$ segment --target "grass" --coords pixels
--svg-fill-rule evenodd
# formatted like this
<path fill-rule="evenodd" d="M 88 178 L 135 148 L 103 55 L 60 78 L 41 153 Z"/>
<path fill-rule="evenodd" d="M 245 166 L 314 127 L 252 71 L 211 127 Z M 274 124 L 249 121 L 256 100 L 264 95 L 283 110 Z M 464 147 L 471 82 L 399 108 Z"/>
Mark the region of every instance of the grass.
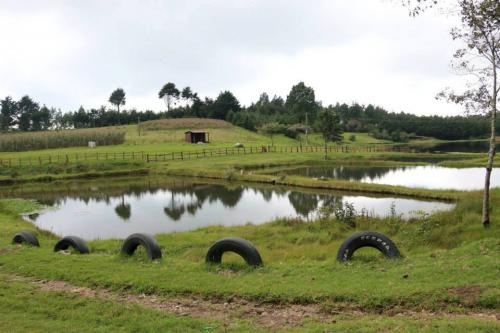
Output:
<path fill-rule="evenodd" d="M 0 273 L 0 310 L 3 314 L 0 318 L 0 332 L 46 332 L 53 331 L 76 332 L 261 332 L 266 331 L 247 322 L 236 321 L 229 323 L 222 323 L 212 319 L 200 319 L 170 315 L 154 310 L 135 305 L 125 305 L 121 303 L 96 299 L 57 291 L 42 291 L 34 285 L 20 281 L 11 281 L 9 275 Z M 323 332 L 331 330 L 338 332 L 375 332 L 400 330 L 404 327 L 404 332 L 492 332 L 498 325 L 480 320 L 460 317 L 451 321 L 445 317 L 419 319 L 415 318 L 387 317 L 382 318 L 372 315 L 362 317 L 344 314 L 333 316 L 328 323 L 307 322 L 301 327 L 279 330 L 285 332 Z"/>
<path fill-rule="evenodd" d="M 60 293 L 42 293 L 21 283 L 5 281 L 12 274 L 46 280 L 62 280 L 78 286 L 107 288 L 116 292 L 138 294 L 146 293 L 166 297 L 201 295 L 206 298 L 227 300 L 236 297 L 251 300 L 283 303 L 320 304 L 325 310 L 335 313 L 349 309 L 367 311 L 362 317 L 346 314 L 334 316 L 335 323 L 307 321 L 295 331 L 320 331 L 325 330 L 378 332 L 385 330 L 463 332 L 474 330 L 487 332 L 498 329 L 498 324 L 465 316 L 468 311 L 487 311 L 498 309 L 500 297 L 498 270 L 500 249 L 499 208 L 493 207 L 491 229 L 480 227 L 480 193 L 472 192 L 459 202 L 455 210 L 405 222 L 395 218 L 357 218 L 357 229 L 352 229 L 338 221 L 329 219 L 311 223 L 284 219 L 260 226 L 214 227 L 174 234 L 156 235 L 165 257 L 158 262 L 148 263 L 142 255 L 126 258 L 118 254 L 121 244 L 119 240 L 90 241 L 91 255 L 64 255 L 53 253 L 52 247 L 57 238 L 51 234 L 39 231 L 19 218 L 19 213 L 39 209 L 35 202 L 22 199 L 0 200 L 0 308 L 9 322 L 0 320 L 0 329 L 21 328 L 32 331 L 43 315 L 50 319 L 43 321 L 40 331 L 61 329 L 70 324 L 85 331 L 100 331 L 102 327 L 119 331 L 157 331 L 170 324 L 173 331 L 206 331 L 207 326 L 221 332 L 225 326 L 216 322 L 157 315 L 156 311 L 126 307 L 122 304 L 86 299 Z M 335 253 L 343 239 L 357 230 L 372 229 L 391 235 L 405 257 L 400 260 L 385 260 L 372 251 L 360 251 L 351 263 L 342 264 L 335 261 Z M 265 266 L 259 269 L 248 269 L 238 256 L 224 256 L 222 267 L 204 264 L 205 251 L 215 239 L 235 235 L 250 239 L 261 252 Z M 402 318 L 375 314 L 390 312 L 398 309 L 452 312 L 465 317 Z M 27 229 L 38 233 L 42 248 L 35 248 L 11 245 L 10 240 L 15 232 Z M 229 331 L 251 331 L 253 324 L 243 321 L 234 324 Z M 492 200 L 500 201 L 500 190 L 494 190 Z M 20 316 L 26 303 L 30 304 L 28 315 Z M 147 318 L 146 323 L 134 318 Z"/>
<path fill-rule="evenodd" d="M 331 153 L 329 161 L 323 161 L 323 153 L 301 154 L 254 154 L 157 163 L 113 160 L 81 163 L 59 163 L 47 166 L 0 167 L 0 183 L 21 182 L 17 187 L 28 199 L 30 191 L 65 191 L 65 179 L 105 177 L 115 174 L 147 174 L 160 177 L 167 175 L 208 177 L 205 181 L 259 182 L 271 186 L 298 186 L 316 191 L 344 190 L 458 200 L 454 210 L 403 221 L 396 217 L 378 218 L 356 218 L 356 229 L 332 218 L 308 223 L 300 220 L 282 219 L 261 226 L 211 227 L 183 233 L 156 235 L 164 256 L 159 262 L 149 263 L 141 255 L 126 258 L 118 254 L 121 240 L 90 241 L 91 255 L 57 254 L 51 250 L 58 238 L 22 220 L 18 214 L 40 208 L 36 202 L 24 199 L 0 199 L 0 331 L 151 331 L 215 331 L 256 332 L 268 330 L 257 324 L 258 318 L 248 318 L 225 323 L 212 318 L 176 317 L 156 310 L 109 300 L 92 299 L 64 292 L 44 291 L 23 280 L 12 281 L 16 276 L 47 280 L 63 280 L 78 287 L 105 288 L 118 293 L 156 295 L 160 297 L 187 297 L 197 294 L 208 300 L 229 301 L 235 297 L 243 300 L 284 304 L 294 303 L 318 305 L 330 314 L 332 321 L 305 320 L 299 327 L 284 327 L 281 331 L 314 332 L 318 331 L 361 332 L 399 331 L 406 332 L 493 332 L 499 329 L 498 323 L 471 316 L 469 312 L 491 313 L 499 309 L 500 206 L 492 204 L 492 226 L 486 230 L 481 225 L 481 192 L 438 191 L 330 180 L 324 181 L 295 176 L 277 176 L 260 174 L 261 167 L 279 168 L 308 164 L 342 164 L 387 166 L 425 164 L 431 162 L 453 167 L 484 166 L 484 155 L 477 154 Z M 97 151 L 163 151 L 198 150 L 201 145 L 192 145 L 182 142 L 184 129 L 157 130 L 139 134 L 135 126 L 121 126 L 128 133 L 123 145 L 96 148 Z M 342 241 L 354 232 L 368 229 L 386 233 L 395 241 L 405 258 L 399 260 L 386 260 L 373 251 L 360 250 L 349 264 L 335 262 L 336 252 Z M 259 269 L 247 268 L 237 255 L 225 255 L 221 266 L 206 265 L 203 258 L 212 241 L 226 236 L 239 236 L 251 240 L 261 252 L 265 266 Z M 202 148 L 232 146 L 237 141 L 249 145 L 264 145 L 270 142 L 269 138 L 236 127 L 209 129 L 214 142 Z M 11 238 L 16 232 L 27 229 L 37 232 L 42 248 L 35 248 L 12 245 Z M 51 149 L 33 152 L 0 153 L 1 158 L 55 153 Z M 400 311 L 439 311 L 431 316 L 391 316 Z M 382 143 L 366 135 L 356 134 L 354 145 Z M 119 193 L 128 180 L 109 180 Z M 274 140 L 281 144 L 299 144 L 294 140 L 280 136 Z M 83 152 L 87 148 L 64 148 L 58 153 Z M 492 203 L 500 202 L 500 189 L 493 189 Z M 3 187 L 1 197 L 11 197 L 10 188 Z M 39 181 L 57 180 L 51 185 Z M 100 182 L 102 178 L 88 182 Z"/>
<path fill-rule="evenodd" d="M 105 286 L 114 289 L 170 295 L 189 293 L 201 293 L 208 296 L 227 297 L 234 294 L 251 299 L 274 301 L 309 302 L 347 302 L 369 309 L 394 307 L 403 302 L 406 306 L 431 309 L 445 305 L 475 306 L 486 308 L 498 306 L 498 274 L 494 268 L 498 263 L 499 245 L 498 210 L 494 207 L 492 228 L 485 230 L 480 226 L 480 194 L 470 194 L 467 200 L 460 201 L 455 210 L 407 222 L 399 220 L 368 218 L 358 218 L 356 230 L 334 220 L 306 223 L 294 220 L 282 220 L 261 226 L 213 227 L 195 231 L 157 236 L 166 257 L 159 263 L 151 264 L 141 261 L 125 259 L 118 255 L 121 240 L 94 241 L 90 243 L 93 254 L 89 256 L 62 256 L 51 253 L 55 237 L 45 233 L 41 234 L 42 249 L 21 248 L 0 257 L 0 264 L 6 271 L 47 279 L 62 279 L 76 284 Z M 260 250 L 266 265 L 263 269 L 239 271 L 237 278 L 221 275 L 217 269 L 205 266 L 203 259 L 206 250 L 214 240 L 231 235 L 238 235 L 250 239 Z M 343 239 L 357 230 L 374 229 L 388 234 L 394 239 L 406 258 L 398 261 L 388 261 L 378 258 L 360 259 L 352 264 L 340 264 L 335 261 L 335 253 Z M 31 225 L 20 220 L 14 212 L 29 209 L 29 201 L 2 201 L 0 248 L 17 249 L 8 244 L 14 232 L 26 228 L 34 230 Z M 482 292 L 472 304 L 467 305 L 468 300 L 456 298 L 445 291 L 462 285 L 481 285 Z M 494 190 L 492 200 L 500 200 L 500 190 Z M 411 277 L 409 281 L 402 277 L 407 274 Z"/>
<path fill-rule="evenodd" d="M 19 281 L 9 281 L 9 276 L 0 273 L 0 311 L 2 315 L 0 319 L 0 331 L 5 332 L 155 332 L 205 332 L 216 331 L 220 324 L 212 320 L 203 320 L 166 314 L 134 305 L 126 305 L 116 302 L 100 300 L 56 291 L 42 291 L 34 285 Z"/>
<path fill-rule="evenodd" d="M 226 128 L 230 128 L 234 126 L 232 124 L 223 120 L 216 119 L 200 118 L 178 118 L 174 119 L 167 119 L 153 120 L 144 122 L 139 125 L 139 130 L 143 131 L 181 129 L 185 130 L 192 129 L 207 129 Z"/>

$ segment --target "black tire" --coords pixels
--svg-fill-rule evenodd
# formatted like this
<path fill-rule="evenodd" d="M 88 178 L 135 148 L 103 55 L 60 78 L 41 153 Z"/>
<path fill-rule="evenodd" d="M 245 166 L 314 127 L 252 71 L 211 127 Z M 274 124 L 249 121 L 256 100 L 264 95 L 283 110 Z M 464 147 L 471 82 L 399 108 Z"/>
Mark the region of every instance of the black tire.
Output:
<path fill-rule="evenodd" d="M 30 231 L 22 231 L 18 233 L 13 237 L 12 243 L 17 244 L 22 244 L 24 243 L 33 246 L 40 247 L 39 242 L 36 236 Z"/>
<path fill-rule="evenodd" d="M 206 256 L 206 263 L 221 263 L 222 255 L 226 252 L 233 252 L 238 254 L 245 260 L 248 265 L 256 267 L 258 266 L 262 266 L 263 264 L 261 257 L 258 251 L 252 243 L 247 240 L 241 238 L 235 237 L 221 239 L 215 242 L 209 249 Z"/>
<path fill-rule="evenodd" d="M 54 248 L 54 251 L 57 252 L 62 250 L 66 250 L 70 247 L 74 248 L 77 251 L 82 254 L 89 254 L 90 252 L 88 247 L 85 241 L 79 237 L 75 236 L 66 236 L 57 242 Z"/>
<path fill-rule="evenodd" d="M 152 236 L 145 234 L 137 233 L 129 236 L 124 242 L 121 251 L 122 254 L 131 256 L 135 251 L 140 244 L 146 249 L 148 258 L 151 260 L 161 259 L 162 255 L 160 247 L 156 240 Z"/>
<path fill-rule="evenodd" d="M 391 239 L 384 235 L 376 232 L 370 231 L 365 231 L 354 234 L 343 242 L 338 251 L 337 256 L 337 261 L 347 261 L 351 259 L 355 251 L 363 247 L 370 247 L 378 249 L 381 252 L 388 258 L 397 258 L 401 257 L 400 253 L 398 249 Z"/>

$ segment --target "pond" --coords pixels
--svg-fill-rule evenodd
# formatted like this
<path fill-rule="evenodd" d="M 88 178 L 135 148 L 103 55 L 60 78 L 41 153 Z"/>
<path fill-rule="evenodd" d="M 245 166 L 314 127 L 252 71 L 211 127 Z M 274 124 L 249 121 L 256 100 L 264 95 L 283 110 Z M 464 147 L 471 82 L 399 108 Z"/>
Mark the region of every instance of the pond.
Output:
<path fill-rule="evenodd" d="M 457 168 L 443 167 L 432 165 L 426 166 L 381 167 L 365 166 L 320 166 L 302 167 L 276 172 L 276 174 L 291 174 L 318 178 L 322 177 L 381 184 L 402 186 L 416 188 L 439 189 L 472 190 L 477 190 L 483 188 L 485 173 L 485 168 Z M 498 170 L 494 168 L 491 178 L 491 187 L 496 187 L 500 186 L 500 178 L 498 174 Z"/>
<path fill-rule="evenodd" d="M 152 234 L 185 231 L 213 225 L 230 226 L 265 223 L 281 217 L 300 217 L 313 220 L 317 215 L 319 208 L 326 204 L 335 205 L 352 204 L 357 212 L 382 216 L 388 215 L 392 207 L 405 218 L 421 212 L 431 212 L 450 209 L 454 207 L 453 203 L 392 197 L 381 197 L 341 192 L 323 191 L 319 192 L 288 188 L 243 185 L 239 184 L 213 184 L 183 179 L 151 181 L 145 180 L 117 187 L 118 181 L 112 186 L 103 184 L 76 182 L 54 190 L 48 186 L 36 192 L 26 192 L 22 187 L 5 194 L 11 197 L 32 198 L 52 207 L 42 212 L 24 217 L 41 229 L 50 231 L 60 236 L 69 235 L 76 235 L 88 240 L 93 239 L 124 238 L 135 232 L 143 232 Z"/>
<path fill-rule="evenodd" d="M 428 152 L 432 153 L 445 152 L 451 152 L 474 153 L 487 153 L 489 149 L 489 142 L 484 140 L 479 141 L 469 141 L 447 142 L 441 143 L 433 145 L 409 145 L 410 148 L 414 149 L 418 152 Z M 500 148 L 500 144 L 496 144 L 497 152 Z"/>

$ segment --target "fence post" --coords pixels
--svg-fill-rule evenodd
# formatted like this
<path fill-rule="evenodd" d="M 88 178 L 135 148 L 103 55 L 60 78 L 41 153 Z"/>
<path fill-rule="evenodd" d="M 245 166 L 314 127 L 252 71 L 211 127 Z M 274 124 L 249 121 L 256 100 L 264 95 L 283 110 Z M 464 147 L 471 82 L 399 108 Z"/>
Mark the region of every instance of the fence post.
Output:
<path fill-rule="evenodd" d="M 185 159 L 183 157 L 183 152 L 180 152 L 181 158 L 181 160 Z"/>

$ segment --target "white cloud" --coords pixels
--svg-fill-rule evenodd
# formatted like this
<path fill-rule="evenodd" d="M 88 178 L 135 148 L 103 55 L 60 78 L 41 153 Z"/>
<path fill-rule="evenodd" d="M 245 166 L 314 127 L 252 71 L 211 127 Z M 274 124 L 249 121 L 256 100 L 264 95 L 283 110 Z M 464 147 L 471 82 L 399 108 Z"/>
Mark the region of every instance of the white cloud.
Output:
<path fill-rule="evenodd" d="M 127 106 L 142 109 L 164 109 L 164 103 L 157 98 L 157 92 L 164 83 L 171 81 L 181 86 L 189 85 L 202 96 L 213 96 L 223 90 L 232 90 L 245 105 L 255 100 L 262 91 L 285 97 L 291 86 L 301 80 L 314 87 L 318 97 L 325 104 L 344 102 L 374 103 L 395 111 L 404 111 L 422 114 L 454 114 L 462 112 L 457 107 L 436 101 L 434 97 L 441 89 L 461 81 L 449 70 L 449 60 L 455 47 L 448 34 L 452 19 L 429 13 L 415 19 L 409 18 L 405 9 L 399 6 L 399 2 L 364 0 L 318 0 L 305 2 L 297 0 L 211 1 L 155 1 L 151 0 L 109 1 L 7 1 L 0 3 L 0 97 L 10 94 L 17 98 L 27 93 L 40 102 L 67 110 L 80 106 L 95 107 L 107 103 L 107 97 L 116 87 L 123 87 L 127 93 Z"/>

